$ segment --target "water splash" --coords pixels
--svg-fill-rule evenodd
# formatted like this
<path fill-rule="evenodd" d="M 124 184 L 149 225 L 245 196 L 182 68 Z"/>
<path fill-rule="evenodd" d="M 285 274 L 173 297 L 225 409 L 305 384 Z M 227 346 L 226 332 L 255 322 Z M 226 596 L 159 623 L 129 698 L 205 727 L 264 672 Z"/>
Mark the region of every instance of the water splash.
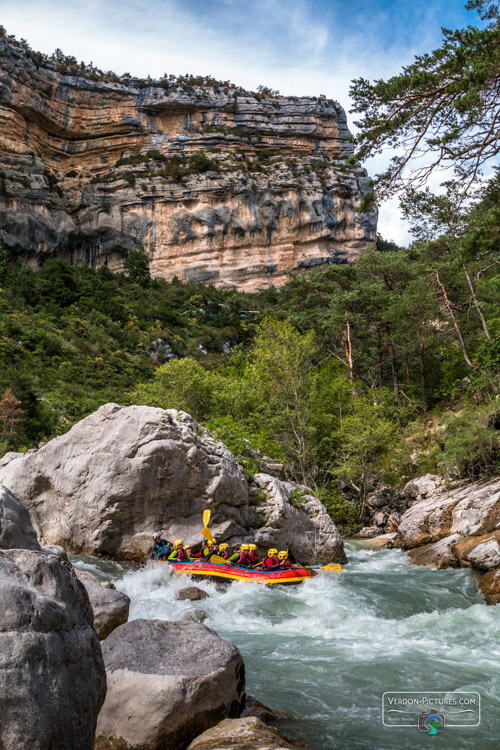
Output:
<path fill-rule="evenodd" d="M 240 647 L 247 667 L 248 691 L 273 706 L 291 712 L 297 719 L 287 731 L 305 739 L 316 750 L 336 750 L 420 748 L 429 740 L 415 729 L 383 727 L 381 719 L 381 698 L 385 690 L 478 690 L 483 700 L 483 719 L 480 728 L 446 729 L 436 741 L 446 750 L 492 750 L 497 747 L 500 685 L 498 662 L 500 651 L 500 608 L 484 605 L 471 570 L 438 571 L 408 565 L 406 553 L 396 550 L 373 551 L 348 544 L 349 565 L 339 574 L 325 573 L 297 587 L 267 587 L 254 583 L 235 583 L 227 588 L 205 581 L 195 583 L 211 596 L 200 602 L 176 601 L 177 591 L 192 583 L 162 564 L 129 569 L 114 563 L 106 563 L 81 557 L 79 565 L 112 581 L 132 598 L 131 619 L 140 617 L 179 620 L 191 609 L 202 609 L 207 616 L 206 624 Z"/>

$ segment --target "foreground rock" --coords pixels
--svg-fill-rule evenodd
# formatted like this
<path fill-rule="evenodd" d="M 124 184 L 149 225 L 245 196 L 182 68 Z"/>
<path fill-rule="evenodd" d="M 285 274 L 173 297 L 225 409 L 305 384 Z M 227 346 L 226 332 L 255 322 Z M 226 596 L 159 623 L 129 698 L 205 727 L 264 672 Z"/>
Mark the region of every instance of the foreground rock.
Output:
<path fill-rule="evenodd" d="M 97 716 L 105 697 L 106 679 L 99 641 L 92 626 L 92 612 L 87 594 L 68 564 L 55 556 L 35 551 L 13 549 L 0 552 L 0 728 L 0 747 L 4 750 L 19 750 L 26 747 L 42 750 L 92 750 Z"/>
<path fill-rule="evenodd" d="M 145 560 L 151 548 L 153 531 L 159 528 L 168 539 L 182 538 L 192 544 L 199 544 L 203 509 L 209 507 L 212 512 L 211 529 L 216 538 L 231 545 L 254 541 L 262 554 L 270 546 L 287 549 L 301 562 L 346 562 L 341 537 L 322 504 L 308 490 L 264 474 L 255 476 L 258 499 L 249 500 L 249 487 L 242 469 L 227 448 L 185 413 L 142 406 L 121 407 L 115 404 L 108 404 L 77 424 L 68 432 L 29 454 L 9 454 L 0 461 L 0 481 L 13 490 L 30 510 L 31 519 L 43 545 L 61 545 L 70 552 L 90 554 L 118 559 Z"/>
<path fill-rule="evenodd" d="M 130 605 L 130 598 L 125 594 L 113 588 L 101 585 L 97 578 L 88 572 L 75 568 L 76 575 L 86 588 L 93 611 L 93 625 L 101 641 L 108 637 L 112 631 L 128 621 Z"/>
<path fill-rule="evenodd" d="M 198 735 L 224 718 L 239 716 L 244 705 L 245 685 L 243 660 L 236 647 L 222 639 L 206 627 L 195 623 L 174 623 L 155 620 L 133 620 L 114 631 L 102 644 L 108 682 L 108 695 L 99 717 L 96 736 L 96 750 L 144 748 L 151 750 L 181 750 Z"/>
<path fill-rule="evenodd" d="M 274 728 L 264 723 L 256 717 L 248 717 L 234 720 L 229 719 L 221 722 L 216 726 L 206 731 L 198 737 L 188 746 L 187 750 L 294 750 L 298 744 L 292 744 L 287 740 Z"/>
<path fill-rule="evenodd" d="M 40 546 L 37 539 L 35 531 L 32 525 L 28 511 L 15 495 L 2 485 L 0 488 L 0 549 L 21 549 L 40 550 Z"/>

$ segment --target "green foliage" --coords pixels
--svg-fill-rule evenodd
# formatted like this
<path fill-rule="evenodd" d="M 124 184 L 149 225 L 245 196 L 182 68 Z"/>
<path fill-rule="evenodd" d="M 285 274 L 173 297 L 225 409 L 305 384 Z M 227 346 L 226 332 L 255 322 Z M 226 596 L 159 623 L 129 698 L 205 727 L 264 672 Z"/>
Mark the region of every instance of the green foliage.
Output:
<path fill-rule="evenodd" d="M 363 116 L 356 123 L 360 131 L 355 140 L 358 148 L 356 158 L 361 161 L 387 148 L 396 153 L 388 169 L 378 179 L 377 194 L 389 194 L 406 186 L 422 187 L 433 170 L 452 167 L 461 182 L 462 193 L 466 193 L 480 175 L 483 165 L 498 154 L 500 143 L 498 86 L 500 79 L 500 23 L 497 3 L 471 0 L 467 7 L 476 9 L 491 23 L 478 27 L 470 26 L 461 30 L 443 30 L 443 45 L 431 53 L 420 55 L 399 74 L 387 80 L 378 80 L 373 83 L 361 78 L 352 82 L 351 91 L 355 112 Z M 417 165 L 412 172 L 406 167 Z"/>
<path fill-rule="evenodd" d="M 480 409 L 464 409 L 462 413 L 449 418 L 444 438 L 444 450 L 441 457 L 441 464 L 445 471 L 455 476 L 460 477 L 466 476 L 474 478 L 491 475 L 498 472 L 500 461 L 500 407 L 484 407 Z"/>
<path fill-rule="evenodd" d="M 124 270 L 127 276 L 133 281 L 145 287 L 148 286 L 150 279 L 149 262 L 145 253 L 144 250 L 137 251 L 132 249 L 129 253 L 124 263 Z"/>

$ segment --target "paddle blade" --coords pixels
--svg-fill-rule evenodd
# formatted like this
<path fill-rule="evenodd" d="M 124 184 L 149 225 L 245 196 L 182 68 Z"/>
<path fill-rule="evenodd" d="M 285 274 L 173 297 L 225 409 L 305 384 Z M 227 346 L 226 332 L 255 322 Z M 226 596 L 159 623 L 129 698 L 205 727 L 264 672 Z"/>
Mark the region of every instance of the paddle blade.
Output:
<path fill-rule="evenodd" d="M 211 513 L 210 509 L 206 509 L 203 513 L 203 523 L 204 527 L 207 527 L 208 526 L 210 521 Z"/>
<path fill-rule="evenodd" d="M 201 533 L 209 543 L 212 543 L 213 539 L 211 532 L 208 528 L 207 529 L 206 527 L 201 530 Z"/>
<path fill-rule="evenodd" d="M 340 564 L 328 564 L 326 565 L 321 567 L 320 569 L 332 572 L 341 572 L 342 569 Z"/>
<path fill-rule="evenodd" d="M 216 554 L 211 554 L 209 562 L 214 563 L 221 565 L 224 564 L 224 565 L 228 564 L 227 560 L 224 558 Z"/>

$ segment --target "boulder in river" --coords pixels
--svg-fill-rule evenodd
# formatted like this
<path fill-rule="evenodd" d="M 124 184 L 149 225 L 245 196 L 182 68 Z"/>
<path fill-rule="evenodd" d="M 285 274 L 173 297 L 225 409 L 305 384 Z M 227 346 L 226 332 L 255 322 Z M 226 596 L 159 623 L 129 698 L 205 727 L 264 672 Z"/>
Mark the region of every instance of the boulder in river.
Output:
<path fill-rule="evenodd" d="M 0 722 L 0 747 L 4 750 L 19 750 L 26 747 L 42 750 L 92 750 L 97 717 L 106 693 L 106 677 L 98 638 L 92 626 L 92 612 L 87 594 L 68 563 L 40 551 L 12 549 L 0 551 Z"/>
<path fill-rule="evenodd" d="M 199 736 L 188 746 L 187 750 L 296 750 L 297 746 L 284 738 L 275 728 L 266 724 L 256 717 L 248 717 L 233 720 L 229 719 L 221 722 Z M 299 744 L 304 747 L 303 743 Z"/>
<path fill-rule="evenodd" d="M 108 637 L 112 631 L 129 620 L 130 599 L 127 595 L 113 587 L 103 586 L 93 574 L 75 567 L 75 573 L 86 589 L 89 597 L 93 612 L 93 625 L 101 641 Z"/>
<path fill-rule="evenodd" d="M 40 550 L 40 546 L 27 509 L 13 493 L 3 486 L 0 486 L 0 549 L 21 549 Z"/>
<path fill-rule="evenodd" d="M 322 504 L 309 490 L 264 474 L 255 476 L 262 502 L 261 508 L 249 502 L 249 487 L 242 468 L 227 448 L 186 413 L 143 406 L 123 407 L 108 403 L 75 425 L 69 432 L 50 441 L 38 450 L 25 454 L 9 454 L 0 461 L 0 482 L 16 493 L 30 511 L 32 523 L 43 545 L 61 545 L 74 554 L 83 553 L 117 559 L 145 560 L 152 548 L 152 532 L 159 530 L 170 540 L 181 538 L 192 544 L 199 544 L 203 510 L 210 507 L 212 514 L 211 530 L 215 537 L 230 544 L 255 541 L 261 553 L 271 546 L 289 550 L 301 563 L 346 562 L 341 537 Z"/>
<path fill-rule="evenodd" d="M 244 663 L 237 648 L 203 625 L 190 622 L 175 623 L 156 620 L 136 619 L 118 628 L 102 643 L 108 682 L 108 695 L 99 717 L 96 735 L 96 750 L 144 748 L 151 750 L 181 750 L 198 735 L 224 718 L 239 717 L 244 704 L 245 690 Z"/>
<path fill-rule="evenodd" d="M 188 600 L 195 601 L 202 600 L 209 597 L 208 593 L 198 587 L 194 586 L 190 586 L 182 589 L 177 593 L 176 600 Z"/>

